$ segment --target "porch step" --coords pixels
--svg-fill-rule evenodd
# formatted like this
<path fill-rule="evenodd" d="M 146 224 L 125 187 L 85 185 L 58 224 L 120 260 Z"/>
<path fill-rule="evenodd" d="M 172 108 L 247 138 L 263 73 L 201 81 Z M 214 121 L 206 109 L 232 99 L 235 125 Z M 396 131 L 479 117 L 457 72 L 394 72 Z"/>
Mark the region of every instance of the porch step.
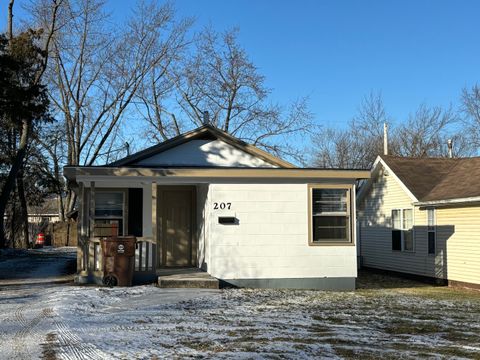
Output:
<path fill-rule="evenodd" d="M 161 288 L 196 288 L 215 289 L 219 289 L 219 280 L 207 273 L 198 269 L 178 269 L 174 270 L 163 270 L 157 271 L 158 277 L 158 286 Z"/>

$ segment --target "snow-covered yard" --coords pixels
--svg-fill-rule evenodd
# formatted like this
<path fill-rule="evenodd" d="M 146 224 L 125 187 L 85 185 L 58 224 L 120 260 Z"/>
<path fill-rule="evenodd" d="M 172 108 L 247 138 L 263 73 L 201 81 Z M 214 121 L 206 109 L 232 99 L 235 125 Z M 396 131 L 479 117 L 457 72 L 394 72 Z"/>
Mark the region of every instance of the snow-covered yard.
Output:
<path fill-rule="evenodd" d="M 127 288 L 109 288 L 66 286 L 3 288 L 0 292 L 0 356 L 7 358 L 45 358 L 49 359 L 168 358 L 200 357 L 239 358 L 302 358 L 317 357 L 340 358 L 396 358 L 439 357 L 480 358 L 480 292 L 428 286 L 414 282 L 369 274 L 363 276 L 359 285 L 363 288 L 353 292 L 340 293 L 309 291 L 227 289 L 221 291 L 161 289 L 151 286 Z"/>

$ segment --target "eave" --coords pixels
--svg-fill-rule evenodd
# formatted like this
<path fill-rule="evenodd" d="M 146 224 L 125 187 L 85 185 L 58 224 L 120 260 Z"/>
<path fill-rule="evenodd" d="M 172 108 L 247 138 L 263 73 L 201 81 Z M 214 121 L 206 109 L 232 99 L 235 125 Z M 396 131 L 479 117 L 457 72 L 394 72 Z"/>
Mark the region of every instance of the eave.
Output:
<path fill-rule="evenodd" d="M 262 178 L 281 179 L 310 179 L 314 178 L 323 179 L 368 179 L 371 171 L 365 170 L 315 169 L 285 168 L 150 168 L 128 167 L 64 167 L 64 176 L 71 182 L 76 182 L 79 177 L 96 177 L 135 178 L 133 177 L 156 178 L 212 178 L 222 179 L 233 178 L 248 178 L 257 179 Z"/>

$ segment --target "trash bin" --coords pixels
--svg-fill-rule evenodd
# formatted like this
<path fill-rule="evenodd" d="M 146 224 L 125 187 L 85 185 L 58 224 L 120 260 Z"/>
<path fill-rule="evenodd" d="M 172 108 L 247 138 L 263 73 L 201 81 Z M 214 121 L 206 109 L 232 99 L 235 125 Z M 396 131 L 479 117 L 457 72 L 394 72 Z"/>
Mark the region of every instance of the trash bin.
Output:
<path fill-rule="evenodd" d="M 123 236 L 119 237 L 104 238 L 101 241 L 103 256 L 103 273 L 104 271 L 103 283 L 108 286 L 131 286 L 132 282 L 134 266 L 135 254 L 136 237 L 132 236 Z"/>

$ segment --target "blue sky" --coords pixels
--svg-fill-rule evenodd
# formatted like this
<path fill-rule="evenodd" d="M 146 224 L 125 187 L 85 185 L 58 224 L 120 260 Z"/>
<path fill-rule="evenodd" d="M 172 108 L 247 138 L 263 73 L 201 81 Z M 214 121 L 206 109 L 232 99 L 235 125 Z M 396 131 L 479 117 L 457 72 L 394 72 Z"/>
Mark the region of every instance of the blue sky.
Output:
<path fill-rule="evenodd" d="M 210 23 L 219 30 L 238 25 L 240 29 L 240 41 L 267 79 L 268 86 L 274 89 L 273 98 L 282 102 L 304 95 L 310 95 L 312 109 L 318 122 L 329 126 L 342 125 L 349 121 L 356 111 L 362 98 L 371 91 L 381 91 L 388 111 L 396 121 L 401 121 L 422 102 L 433 105 L 448 105 L 457 102 L 461 89 L 479 81 L 480 53 L 478 18 L 480 11 L 480 1 L 322 1 L 316 0 L 276 1 L 270 0 L 256 1 L 180 0 L 175 3 L 181 15 L 195 16 L 199 27 Z"/>
<path fill-rule="evenodd" d="M 373 91 L 382 92 L 387 110 L 395 121 L 401 121 L 421 103 L 446 106 L 457 103 L 461 89 L 480 80 L 480 51 L 478 19 L 480 12 L 480 1 L 431 1 L 424 0 L 382 1 L 258 0 L 179 0 L 173 2 L 180 16 L 196 17 L 195 27 L 199 29 L 210 24 L 219 31 L 236 26 L 240 28 L 240 41 L 266 79 L 267 86 L 273 89 L 272 101 L 286 103 L 298 97 L 309 95 L 311 108 L 318 123 L 328 126 L 344 126 L 356 112 L 362 97 Z M 133 5 L 133 1 L 121 0 L 109 0 L 108 5 L 117 19 L 123 17 Z M 0 27 L 4 30 L 7 1 L 1 0 Z M 21 17 L 21 0 L 17 0 L 17 15 Z"/>

